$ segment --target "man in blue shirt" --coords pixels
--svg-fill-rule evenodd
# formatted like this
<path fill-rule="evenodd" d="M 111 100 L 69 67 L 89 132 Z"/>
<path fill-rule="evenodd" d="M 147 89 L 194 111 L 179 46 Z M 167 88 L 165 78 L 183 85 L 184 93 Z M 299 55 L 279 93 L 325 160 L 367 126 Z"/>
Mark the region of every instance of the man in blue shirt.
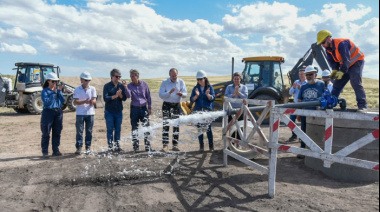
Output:
<path fill-rule="evenodd" d="M 305 85 L 301 86 L 300 92 L 298 98 L 298 102 L 307 102 L 319 100 L 319 98 L 323 96 L 325 86 L 324 82 L 321 81 L 317 79 L 316 80 L 317 74 L 316 70 L 311 66 L 307 66 L 305 70 L 306 78 L 308 83 Z M 301 127 L 302 131 L 306 133 L 306 117 L 302 115 L 301 120 Z M 301 140 L 301 148 L 305 148 L 306 147 L 305 143 Z M 309 107 L 308 108 L 304 108 L 302 109 L 316 110 L 316 107 Z M 298 155 L 297 157 L 301 159 L 305 158 L 304 157 L 303 155 Z"/>
<path fill-rule="evenodd" d="M 103 97 L 105 104 L 105 116 L 107 131 L 107 139 L 109 150 L 122 151 L 119 143 L 120 141 L 121 127 L 123 116 L 122 112 L 123 108 L 122 101 L 126 101 L 125 89 L 121 82 L 119 82 L 121 77 L 121 73 L 118 69 L 114 69 L 110 71 L 111 78 L 111 82 L 104 85 L 103 92 Z"/>
<path fill-rule="evenodd" d="M 305 67 L 301 67 L 303 68 L 299 70 L 299 80 L 296 80 L 290 89 L 289 92 L 290 95 L 294 95 L 294 103 L 297 103 L 298 101 L 298 97 L 301 87 L 302 86 L 306 84 L 307 84 L 305 73 Z M 292 136 L 287 140 L 290 142 L 291 142 L 297 139 L 297 135 L 293 132 L 292 131 Z M 295 123 L 297 116 L 295 115 L 290 115 L 290 119 Z"/>

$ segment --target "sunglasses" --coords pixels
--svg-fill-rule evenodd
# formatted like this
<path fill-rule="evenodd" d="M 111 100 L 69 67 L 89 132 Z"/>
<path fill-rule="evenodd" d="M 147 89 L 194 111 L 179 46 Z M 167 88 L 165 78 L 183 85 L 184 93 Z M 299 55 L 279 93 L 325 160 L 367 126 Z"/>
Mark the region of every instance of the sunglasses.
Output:
<path fill-rule="evenodd" d="M 51 80 L 52 83 L 58 83 L 58 81 L 53 81 Z"/>
<path fill-rule="evenodd" d="M 120 76 L 113 76 L 116 78 L 120 79 L 122 77 Z"/>
<path fill-rule="evenodd" d="M 83 80 L 87 82 L 92 81 L 90 80 Z"/>
<path fill-rule="evenodd" d="M 197 81 L 200 81 L 204 79 L 205 78 L 198 78 Z"/>
<path fill-rule="evenodd" d="M 320 44 L 323 45 L 326 43 L 327 39 L 327 38 Z"/>
<path fill-rule="evenodd" d="M 306 74 L 306 76 L 313 76 L 315 74 L 313 73 L 309 73 L 311 74 Z"/>

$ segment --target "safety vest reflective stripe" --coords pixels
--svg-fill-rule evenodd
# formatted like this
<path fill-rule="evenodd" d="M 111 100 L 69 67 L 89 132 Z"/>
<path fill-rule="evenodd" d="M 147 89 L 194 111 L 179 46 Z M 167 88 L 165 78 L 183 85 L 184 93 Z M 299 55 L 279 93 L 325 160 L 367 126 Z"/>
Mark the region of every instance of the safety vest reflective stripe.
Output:
<path fill-rule="evenodd" d="M 336 57 L 333 55 L 331 51 L 326 51 L 330 54 L 331 54 L 334 60 L 335 61 L 340 63 L 341 65 L 343 62 L 341 56 L 338 50 L 339 45 L 342 41 L 346 41 L 347 40 L 349 41 L 351 45 L 351 49 L 350 51 L 351 57 L 349 62 L 349 66 L 351 66 L 358 60 L 362 60 L 364 59 L 364 55 L 356 45 L 348 39 L 334 39 L 335 49 L 335 53 Z"/>

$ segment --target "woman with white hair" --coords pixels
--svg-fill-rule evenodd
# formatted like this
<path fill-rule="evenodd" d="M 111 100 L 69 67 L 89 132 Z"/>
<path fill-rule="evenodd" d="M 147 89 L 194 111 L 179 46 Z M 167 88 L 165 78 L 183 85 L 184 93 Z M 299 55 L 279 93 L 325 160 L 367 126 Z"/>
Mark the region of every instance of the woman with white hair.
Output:
<path fill-rule="evenodd" d="M 213 103 L 215 100 L 215 93 L 213 88 L 210 84 L 208 80 L 207 75 L 205 71 L 201 70 L 202 71 L 198 71 L 196 76 L 197 80 L 197 84 L 193 89 L 190 99 L 191 103 L 195 103 L 195 105 L 193 109 L 193 112 L 211 111 L 213 110 Z M 211 127 L 211 123 L 208 127 L 207 131 L 207 135 L 209 143 L 209 148 L 212 153 L 214 150 L 213 139 L 213 135 Z M 203 141 L 204 137 L 203 133 L 198 137 L 200 146 L 200 152 L 204 152 L 204 143 Z M 201 124 L 199 124 L 197 128 L 201 128 Z"/>

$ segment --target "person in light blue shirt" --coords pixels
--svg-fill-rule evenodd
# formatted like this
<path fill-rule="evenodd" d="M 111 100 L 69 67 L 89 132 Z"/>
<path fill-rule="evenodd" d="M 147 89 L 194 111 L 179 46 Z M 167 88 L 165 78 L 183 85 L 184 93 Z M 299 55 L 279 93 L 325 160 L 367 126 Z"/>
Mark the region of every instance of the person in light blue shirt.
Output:
<path fill-rule="evenodd" d="M 302 86 L 306 84 L 307 84 L 305 73 L 305 68 L 303 68 L 299 70 L 299 80 L 296 80 L 293 84 L 289 91 L 290 96 L 291 95 L 294 95 L 294 103 L 297 103 L 298 101 L 298 97 L 301 87 Z M 292 131 L 292 135 L 288 140 L 288 142 L 291 142 L 296 140 L 297 139 L 297 135 L 293 132 Z M 295 115 L 290 115 L 290 118 L 295 124 L 297 116 Z"/>
<path fill-rule="evenodd" d="M 168 119 L 178 119 L 181 113 L 181 108 L 180 103 L 182 98 L 187 98 L 187 91 L 186 86 L 183 80 L 178 78 L 178 71 L 175 67 L 169 70 L 170 78 L 163 81 L 160 88 L 159 93 L 160 98 L 164 101 L 162 109 L 163 117 L 163 147 L 162 152 L 169 152 L 169 134 L 170 126 L 168 126 Z M 178 146 L 179 132 L 179 126 L 173 126 L 173 146 L 172 151 L 180 151 Z"/>
<path fill-rule="evenodd" d="M 59 79 L 55 73 L 49 73 L 46 78 L 41 94 L 41 98 L 43 102 L 43 110 L 41 116 L 41 123 L 40 125 L 42 134 L 41 143 L 43 158 L 48 158 L 48 150 L 50 137 L 50 133 L 52 130 L 52 148 L 53 152 L 52 156 L 61 156 L 62 154 L 59 150 L 60 141 L 61 133 L 63 126 L 63 113 L 61 108 L 65 100 L 62 91 L 64 85 L 57 86 Z"/>
<path fill-rule="evenodd" d="M 242 99 L 247 99 L 248 97 L 248 89 L 246 85 L 241 84 L 242 79 L 242 75 L 240 73 L 236 72 L 237 73 L 234 73 L 233 81 L 234 83 L 226 87 L 225 97 L 231 98 Z M 231 103 L 231 106 L 234 108 L 239 108 L 243 105 L 239 103 Z"/>

